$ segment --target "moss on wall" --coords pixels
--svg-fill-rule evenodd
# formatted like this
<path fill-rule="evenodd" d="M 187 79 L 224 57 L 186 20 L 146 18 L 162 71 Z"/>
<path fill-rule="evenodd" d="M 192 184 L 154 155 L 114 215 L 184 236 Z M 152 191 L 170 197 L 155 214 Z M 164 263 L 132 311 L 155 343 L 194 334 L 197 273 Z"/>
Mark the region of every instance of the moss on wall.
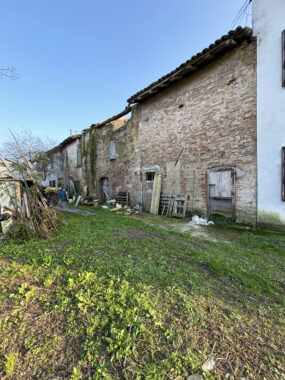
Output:
<path fill-rule="evenodd" d="M 280 215 L 276 212 L 270 212 L 262 210 L 259 210 L 258 213 L 258 222 L 262 224 L 270 224 L 285 225 L 284 221 L 281 219 Z"/>
<path fill-rule="evenodd" d="M 89 132 L 89 150 L 90 166 L 90 170 L 92 185 L 95 186 L 96 178 L 96 132 L 91 130 Z"/>
<path fill-rule="evenodd" d="M 85 141 L 85 134 L 81 140 L 81 147 L 82 157 L 85 158 L 88 156 L 88 147 Z"/>

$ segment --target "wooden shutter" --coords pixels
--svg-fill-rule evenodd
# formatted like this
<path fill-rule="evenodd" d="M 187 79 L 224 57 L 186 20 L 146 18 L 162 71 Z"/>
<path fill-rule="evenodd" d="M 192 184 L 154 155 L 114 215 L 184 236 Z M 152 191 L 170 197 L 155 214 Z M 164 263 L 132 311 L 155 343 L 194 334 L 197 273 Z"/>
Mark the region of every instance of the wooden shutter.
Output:
<path fill-rule="evenodd" d="M 77 150 L 77 167 L 80 167 L 82 164 L 82 159 L 81 150 L 79 147 Z"/>
<path fill-rule="evenodd" d="M 285 30 L 283 30 L 282 35 L 282 87 L 285 87 Z"/>
<path fill-rule="evenodd" d="M 285 201 L 285 146 L 283 146 L 282 151 L 282 201 Z"/>

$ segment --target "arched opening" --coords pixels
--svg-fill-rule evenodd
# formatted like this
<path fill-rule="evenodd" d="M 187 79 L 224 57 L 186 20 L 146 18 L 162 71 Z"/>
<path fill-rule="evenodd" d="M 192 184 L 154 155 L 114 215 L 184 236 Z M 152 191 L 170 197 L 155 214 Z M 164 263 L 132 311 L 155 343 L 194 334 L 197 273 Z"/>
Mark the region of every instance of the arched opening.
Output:
<path fill-rule="evenodd" d="M 109 181 L 107 177 L 102 177 L 100 180 L 100 201 L 104 203 L 105 202 L 109 200 L 110 200 L 110 188 Z"/>

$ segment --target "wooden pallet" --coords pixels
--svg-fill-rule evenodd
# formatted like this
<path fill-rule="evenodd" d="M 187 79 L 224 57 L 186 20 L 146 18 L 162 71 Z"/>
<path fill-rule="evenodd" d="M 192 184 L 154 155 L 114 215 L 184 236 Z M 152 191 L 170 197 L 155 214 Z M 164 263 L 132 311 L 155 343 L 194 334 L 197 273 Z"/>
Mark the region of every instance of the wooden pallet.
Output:
<path fill-rule="evenodd" d="M 117 203 L 125 205 L 129 205 L 129 193 L 127 192 L 119 192 L 117 193 L 115 198 Z"/>
<path fill-rule="evenodd" d="M 176 217 L 185 218 L 187 202 L 187 196 L 181 197 L 183 196 L 176 196 L 174 200 L 172 212 L 171 216 Z"/>
<path fill-rule="evenodd" d="M 161 193 L 160 200 L 159 210 L 159 214 L 163 216 L 171 216 L 171 213 L 173 204 L 175 197 L 176 196 L 171 193 L 169 194 L 165 194 Z"/>

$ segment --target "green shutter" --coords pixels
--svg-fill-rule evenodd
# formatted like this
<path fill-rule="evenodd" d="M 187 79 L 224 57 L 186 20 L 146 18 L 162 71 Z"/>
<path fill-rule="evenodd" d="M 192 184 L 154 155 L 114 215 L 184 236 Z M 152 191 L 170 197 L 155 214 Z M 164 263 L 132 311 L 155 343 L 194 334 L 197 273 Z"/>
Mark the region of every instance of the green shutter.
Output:
<path fill-rule="evenodd" d="M 79 168 L 82 164 L 82 159 L 81 150 L 79 147 L 77 150 L 77 165 Z"/>

